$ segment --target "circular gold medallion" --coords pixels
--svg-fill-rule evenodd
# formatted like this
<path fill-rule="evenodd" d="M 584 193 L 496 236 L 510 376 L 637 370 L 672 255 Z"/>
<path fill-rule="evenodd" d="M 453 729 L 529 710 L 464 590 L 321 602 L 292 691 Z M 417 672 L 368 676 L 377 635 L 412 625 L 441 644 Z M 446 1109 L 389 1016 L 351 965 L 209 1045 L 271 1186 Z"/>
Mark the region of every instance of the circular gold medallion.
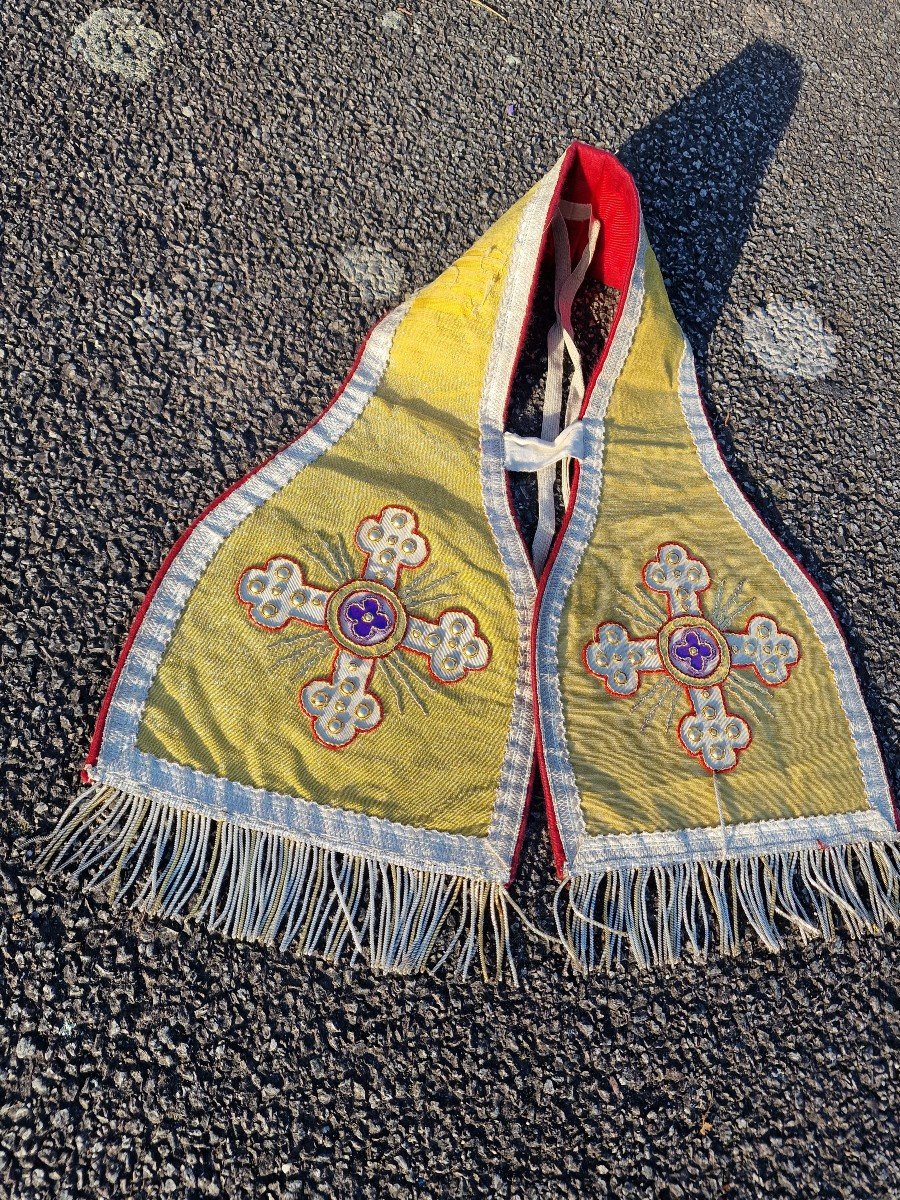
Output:
<path fill-rule="evenodd" d="M 403 639 L 407 626 L 407 615 L 396 593 L 382 584 L 368 580 L 354 580 L 337 589 L 330 597 L 326 609 L 326 619 L 329 631 L 338 645 L 364 658 L 377 658 L 391 653 Z"/>
<path fill-rule="evenodd" d="M 730 650 L 724 635 L 710 622 L 701 616 L 687 614 L 673 618 L 662 627 L 658 636 L 659 652 L 665 668 L 676 681 L 684 686 L 700 688 L 723 682 L 728 676 L 731 665 Z"/>

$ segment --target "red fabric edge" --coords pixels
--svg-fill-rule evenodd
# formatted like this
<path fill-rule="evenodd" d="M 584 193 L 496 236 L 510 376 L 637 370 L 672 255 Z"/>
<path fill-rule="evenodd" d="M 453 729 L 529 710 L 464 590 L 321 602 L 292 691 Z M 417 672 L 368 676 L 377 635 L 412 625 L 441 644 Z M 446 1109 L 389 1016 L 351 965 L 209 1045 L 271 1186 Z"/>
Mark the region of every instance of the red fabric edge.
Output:
<path fill-rule="evenodd" d="M 603 235 L 600 254 L 608 255 L 601 272 L 608 278 L 625 281 L 609 335 L 585 391 L 585 397 L 589 397 L 604 363 L 623 310 L 639 242 L 640 212 L 636 188 L 630 175 L 612 154 L 574 141 L 565 154 L 554 194 L 548 208 L 550 218 L 567 182 L 570 171 L 576 163 L 586 172 L 591 190 L 591 199 L 605 172 L 617 175 L 626 188 L 630 202 L 627 207 L 630 241 L 628 254 L 611 257 L 608 251 L 622 248 Z M 510 883 L 516 876 L 538 770 L 542 780 L 550 841 L 557 873 L 561 875 L 565 860 L 544 759 L 537 697 L 536 648 L 537 619 L 550 570 L 569 522 L 577 493 L 578 465 L 576 460 L 569 504 L 537 587 L 531 633 L 531 677 L 535 727 L 535 761 L 523 811 L 510 873 Z M 522 351 L 537 285 L 540 266 L 540 256 L 535 265 L 527 307 L 515 360 L 517 366 Z M 507 473 L 507 492 L 513 521 L 521 538 L 521 530 L 511 495 Z M 505 425 L 509 402 L 508 391 L 504 413 Z M 515 365 L 510 380 L 510 392 L 515 372 Z M 548 226 L 545 221 L 545 239 Z"/>
<path fill-rule="evenodd" d="M 538 584 L 531 634 L 532 695 L 535 713 L 536 755 L 544 792 L 549 834 L 556 872 L 559 878 L 564 878 L 565 855 L 556 815 L 551 784 L 545 761 L 538 696 L 536 645 L 538 620 L 548 580 L 569 524 L 576 500 L 580 473 L 579 464 L 575 461 L 568 506 L 554 539 Z M 628 185 L 628 210 L 630 242 L 625 283 L 621 288 L 619 301 L 610 331 L 602 352 L 585 389 L 585 397 L 579 419 L 583 416 L 618 329 L 627 298 L 629 282 L 633 273 L 640 238 L 640 208 L 638 194 L 632 177 L 613 155 L 575 142 L 571 150 L 577 154 L 582 165 L 590 164 L 596 168 L 588 175 L 597 181 L 604 168 L 612 167 Z M 603 236 L 604 247 L 608 239 Z"/>
<path fill-rule="evenodd" d="M 93 782 L 88 769 L 97 762 L 110 706 L 123 668 L 151 602 L 174 560 L 195 529 L 215 508 L 279 455 L 305 437 L 338 401 L 356 372 L 369 341 L 379 322 L 369 330 L 357 351 L 351 366 L 339 387 L 330 400 L 294 439 L 259 463 L 207 505 L 187 527 L 170 549 L 156 573 L 131 625 L 102 702 L 81 776 L 82 782 L 87 785 Z"/>
<path fill-rule="evenodd" d="M 519 339 L 502 414 L 502 425 L 506 425 L 513 382 L 523 349 L 534 300 L 551 217 L 562 191 L 575 150 L 574 142 L 565 153 L 553 195 L 548 205 L 541 245 L 534 267 L 524 319 L 520 330 Z M 539 726 L 536 701 L 534 701 L 535 725 L 535 756 L 525 798 L 514 850 L 510 865 L 507 887 L 513 882 L 517 873 L 537 776 Z M 525 542 L 512 494 L 509 472 L 504 472 L 508 510 L 520 540 Z M 534 678 L 533 635 L 532 630 L 532 652 L 531 671 L 532 687 Z"/>

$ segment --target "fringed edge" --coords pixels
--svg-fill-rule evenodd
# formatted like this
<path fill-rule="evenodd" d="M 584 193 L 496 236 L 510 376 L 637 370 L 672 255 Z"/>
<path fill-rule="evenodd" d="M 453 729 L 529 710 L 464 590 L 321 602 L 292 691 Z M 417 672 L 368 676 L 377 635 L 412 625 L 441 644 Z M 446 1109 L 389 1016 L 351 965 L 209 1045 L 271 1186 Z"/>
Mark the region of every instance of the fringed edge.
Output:
<path fill-rule="evenodd" d="M 110 899 L 151 915 L 205 921 L 208 928 L 242 940 L 276 945 L 336 962 L 365 960 L 374 970 L 410 974 L 424 971 L 439 950 L 433 973 L 455 956 L 455 975 L 465 981 L 476 967 L 486 982 L 518 981 L 510 950 L 509 899 L 502 884 L 388 863 L 374 856 L 345 853 L 275 832 L 261 831 L 103 785 L 93 785 L 73 802 L 38 852 L 38 869 L 85 878 L 88 888 L 106 890 Z M 456 931 L 446 929 L 455 917 Z"/>
<path fill-rule="evenodd" d="M 579 971 L 618 966 L 628 951 L 642 970 L 674 964 L 688 954 L 703 961 L 714 944 L 723 955 L 736 955 L 741 947 L 740 924 L 749 926 L 767 949 L 775 953 L 783 947 L 785 931 L 792 930 L 805 942 L 820 937 L 831 942 L 841 928 L 854 937 L 900 924 L 900 842 L 866 841 L 841 845 L 820 845 L 737 857 L 642 867 L 626 866 L 575 876 L 561 885 L 556 897 L 555 913 L 558 936 Z M 569 900 L 564 912 L 560 912 L 560 901 L 567 890 Z"/>

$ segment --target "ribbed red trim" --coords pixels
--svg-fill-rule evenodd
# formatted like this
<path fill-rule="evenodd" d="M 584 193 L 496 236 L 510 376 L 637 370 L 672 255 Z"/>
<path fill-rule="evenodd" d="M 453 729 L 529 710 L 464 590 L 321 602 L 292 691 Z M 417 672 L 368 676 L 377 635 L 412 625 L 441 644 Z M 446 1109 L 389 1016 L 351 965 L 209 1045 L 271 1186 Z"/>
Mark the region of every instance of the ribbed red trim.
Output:
<path fill-rule="evenodd" d="M 551 217 L 560 196 L 575 202 L 591 204 L 594 214 L 601 222 L 601 233 L 591 273 L 606 286 L 615 287 L 621 295 L 607 340 L 585 389 L 585 398 L 579 418 L 583 417 L 590 396 L 605 362 L 624 309 L 636 258 L 640 234 L 640 207 L 636 187 L 629 173 L 613 155 L 578 142 L 571 144 L 565 156 L 554 196 L 548 212 Z M 542 780 L 551 846 L 558 875 L 562 876 L 565 857 L 554 806 L 551 786 L 544 758 L 537 687 L 536 642 L 538 617 L 550 572 L 569 524 L 577 495 L 580 466 L 575 460 L 568 507 L 553 542 L 538 584 L 531 633 L 532 698 L 534 707 L 537 764 Z M 519 354 L 525 337 L 541 261 L 536 264 L 528 310 L 520 339 Z M 519 834 L 520 846 L 528 813 L 526 806 Z M 580 250 L 576 240 L 572 253 L 577 256 Z"/>

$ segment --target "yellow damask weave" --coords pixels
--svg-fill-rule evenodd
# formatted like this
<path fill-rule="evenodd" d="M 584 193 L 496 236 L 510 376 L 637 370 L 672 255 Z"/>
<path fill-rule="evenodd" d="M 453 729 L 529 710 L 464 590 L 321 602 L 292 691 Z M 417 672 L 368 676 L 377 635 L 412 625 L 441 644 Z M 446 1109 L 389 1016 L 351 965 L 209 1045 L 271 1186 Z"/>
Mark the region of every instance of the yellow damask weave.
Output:
<path fill-rule="evenodd" d="M 512 245 L 527 197 L 505 215 L 469 252 L 416 297 L 395 334 L 386 373 L 361 416 L 333 447 L 251 515 L 228 538 L 191 595 L 152 686 L 137 739 L 139 750 L 229 780 L 419 827 L 484 836 L 488 829 L 507 738 L 516 674 L 516 618 L 504 571 L 485 515 L 479 471 L 478 414 L 483 380 Z M 447 608 L 470 613 L 490 654 L 489 665 L 446 687 L 430 677 L 425 659 L 402 650 L 377 662 L 369 684 L 387 710 L 376 730 L 359 734 L 348 751 L 319 744 L 298 704 L 298 694 L 309 679 L 329 676 L 335 645 L 323 634 L 300 659 L 304 668 L 299 674 L 278 657 L 291 653 L 296 624 L 270 631 L 251 622 L 235 588 L 246 569 L 285 555 L 302 565 L 306 581 L 326 590 L 336 587 L 323 568 L 333 565 L 318 535 L 343 536 L 343 559 L 360 571 L 363 563 L 353 535 L 365 518 L 378 515 L 388 505 L 412 512 L 429 548 L 427 583 L 419 587 L 420 568 L 400 571 L 399 594 L 409 612 L 436 622 Z M 413 672 L 409 687 L 425 704 L 426 712 L 395 672 Z"/>
<path fill-rule="evenodd" d="M 630 354 L 610 400 L 606 422 L 602 489 L 597 524 L 562 613 L 559 644 L 560 678 L 569 751 L 588 835 L 683 830 L 720 823 L 714 786 L 718 786 L 723 818 L 731 823 L 866 810 L 868 804 L 854 742 L 823 645 L 791 590 L 724 504 L 703 467 L 682 411 L 678 379 L 685 343 L 669 306 L 656 260 L 647 251 L 645 300 Z M 610 694 L 585 664 L 585 644 L 600 623 L 617 623 L 631 639 L 651 638 L 668 619 L 663 596 L 645 586 L 642 573 L 664 543 L 681 547 L 707 568 L 711 583 L 700 598 L 705 617 L 721 628 L 743 629 L 755 614 L 762 614 L 797 643 L 798 661 L 786 664 L 784 684 L 768 688 L 749 671 L 732 670 L 722 686 L 727 708 L 745 718 L 753 740 L 736 754 L 736 769 L 712 772 L 678 740 L 680 721 L 691 709 L 684 689 L 659 670 L 645 675 L 631 695 Z M 711 640 L 705 650 L 718 654 Z"/>

